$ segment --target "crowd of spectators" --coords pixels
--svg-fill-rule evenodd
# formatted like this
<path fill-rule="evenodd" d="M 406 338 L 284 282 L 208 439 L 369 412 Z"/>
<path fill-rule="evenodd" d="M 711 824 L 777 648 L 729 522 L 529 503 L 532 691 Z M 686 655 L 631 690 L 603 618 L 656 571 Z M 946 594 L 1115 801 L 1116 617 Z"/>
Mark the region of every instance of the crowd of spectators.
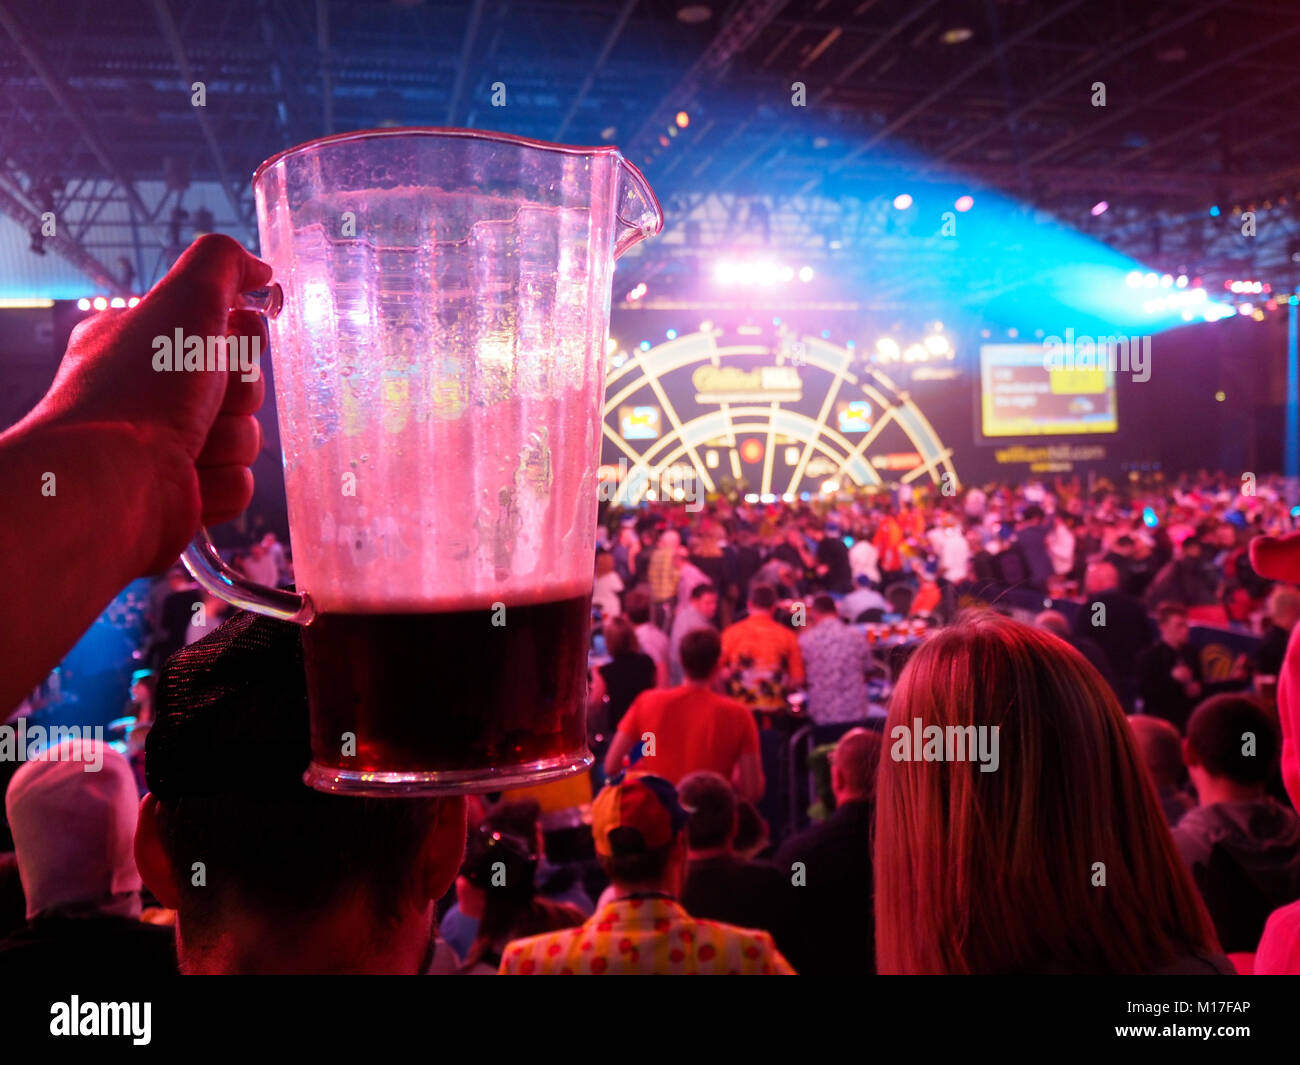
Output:
<path fill-rule="evenodd" d="M 40 825 L 80 782 L 44 778 L 46 763 L 27 765 L 6 794 L 24 911 L 8 913 L 0 969 L 62 965 L 75 939 L 126 955 L 144 972 L 692 973 L 1050 972 L 1199 973 L 1300 972 L 1300 826 L 1280 772 L 1296 742 L 1275 702 L 1300 595 L 1292 583 L 1256 573 L 1246 547 L 1252 537 L 1290 533 L 1294 521 L 1277 484 L 1265 481 L 1246 494 L 1211 475 L 1166 484 L 1031 484 L 800 503 L 711 503 L 698 513 L 663 505 L 603 514 L 593 600 L 600 641 L 587 696 L 597 787 L 578 834 L 547 831 L 545 795 L 391 801 L 322 796 L 300 784 L 308 712 L 296 628 L 239 613 L 199 648 L 184 630 L 211 604 L 175 571 L 156 586 L 161 633 L 132 694 L 151 753 L 138 741 L 95 794 L 74 799 L 101 812 L 83 827 L 116 842 L 106 853 L 76 836 L 55 847 Z M 772 830 L 758 809 L 779 783 L 765 772 L 759 735 L 770 721 L 805 706 L 807 718 L 832 732 L 827 803 L 811 823 Z M 911 758 L 898 735 L 920 720 L 950 731 L 997 729 L 1002 747 L 993 773 L 971 758 Z M 918 616 L 930 621 L 881 706 L 872 703 L 872 656 L 861 626 Z M 230 794 L 205 794 L 180 771 L 213 758 L 212 743 L 254 730 L 265 750 Z M 1252 651 L 1211 675 L 1188 641 L 1192 622 L 1255 637 Z M 243 568 L 268 584 L 286 576 L 278 544 L 260 543 Z M 1014 621 L 998 598 L 1009 589 L 1032 590 L 1053 606 Z M 201 848 L 212 886 L 199 891 L 185 875 Z"/>

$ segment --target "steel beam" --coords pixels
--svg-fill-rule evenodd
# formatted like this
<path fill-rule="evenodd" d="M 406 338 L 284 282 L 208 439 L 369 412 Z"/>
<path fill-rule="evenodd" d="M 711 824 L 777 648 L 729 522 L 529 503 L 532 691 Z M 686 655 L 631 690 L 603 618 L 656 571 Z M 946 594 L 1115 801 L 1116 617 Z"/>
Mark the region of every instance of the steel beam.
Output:
<path fill-rule="evenodd" d="M 460 60 L 457 66 L 453 90 L 449 100 L 446 121 L 446 126 L 453 127 L 457 124 L 457 117 L 468 77 L 468 67 L 475 45 L 484 7 L 484 0 L 474 0 L 473 5 L 468 15 Z"/>
<path fill-rule="evenodd" d="M 886 138 L 897 132 L 943 97 L 960 86 L 986 66 L 997 59 L 1001 53 L 1036 34 L 1048 25 L 1081 6 L 1084 0 L 1068 0 L 1055 6 L 1051 12 L 1013 34 L 996 49 L 990 51 L 908 108 L 830 168 L 828 173 L 837 173 L 849 163 L 865 154 Z M 811 191 L 823 180 L 824 176 L 808 180 L 801 188 L 801 192 Z"/>
<path fill-rule="evenodd" d="M 57 77 L 24 28 L 4 4 L 0 4 L 0 23 L 14 41 L 20 52 L 42 82 L 47 90 L 72 123 L 105 172 L 122 190 L 126 196 L 140 211 L 143 216 L 148 214 L 132 182 L 116 165 L 102 140 L 76 107 L 61 80 Z"/>
<path fill-rule="evenodd" d="M 76 241 L 62 234 L 56 226 L 56 235 L 44 238 L 45 244 L 80 270 L 93 282 L 113 294 L 126 295 L 121 281 L 108 267 L 92 255 Z M 40 225 L 39 213 L 26 204 L 8 187 L 7 182 L 0 181 L 0 210 L 18 222 L 28 231 Z"/>
<path fill-rule="evenodd" d="M 552 137 L 553 141 L 562 142 L 569 125 L 575 116 L 622 33 L 639 0 L 626 0 L 615 21 L 606 36 L 596 59 L 569 108 Z"/>
<path fill-rule="evenodd" d="M 205 107 L 192 107 L 216 171 L 218 181 L 232 209 L 235 218 L 245 230 L 245 236 L 250 236 L 252 232 L 251 224 L 244 213 L 242 204 L 234 189 L 222 150 Z M 162 33 L 170 48 L 187 90 L 197 80 L 191 67 L 176 24 L 166 0 L 153 0 L 154 11 Z M 148 218 L 148 211 L 140 205 L 140 215 Z"/>

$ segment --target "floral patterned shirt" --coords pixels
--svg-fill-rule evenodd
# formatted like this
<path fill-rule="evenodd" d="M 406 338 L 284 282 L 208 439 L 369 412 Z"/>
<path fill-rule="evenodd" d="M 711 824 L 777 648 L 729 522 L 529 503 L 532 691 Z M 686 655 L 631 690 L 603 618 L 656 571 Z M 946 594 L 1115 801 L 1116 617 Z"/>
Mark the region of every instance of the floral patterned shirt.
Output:
<path fill-rule="evenodd" d="M 802 684 L 804 679 L 804 666 L 798 641 L 793 631 L 764 614 L 754 614 L 728 627 L 722 634 L 722 653 L 721 662 L 726 693 L 753 709 L 767 711 L 779 710 L 786 706 L 788 693 Z"/>
<path fill-rule="evenodd" d="M 836 619 L 819 621 L 805 630 L 798 638 L 807 673 L 808 712 L 817 724 L 827 724 L 861 720 L 867 716 L 869 702 L 865 673 L 871 657 L 865 636 L 855 628 Z"/>

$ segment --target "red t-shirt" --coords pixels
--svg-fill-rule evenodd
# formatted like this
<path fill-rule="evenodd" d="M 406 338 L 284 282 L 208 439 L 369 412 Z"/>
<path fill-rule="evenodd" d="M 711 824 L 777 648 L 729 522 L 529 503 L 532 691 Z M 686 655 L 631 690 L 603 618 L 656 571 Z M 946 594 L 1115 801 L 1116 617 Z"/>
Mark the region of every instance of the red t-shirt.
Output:
<path fill-rule="evenodd" d="M 685 685 L 676 688 L 647 690 L 637 697 L 619 723 L 618 732 L 632 738 L 635 747 L 642 745 L 645 732 L 654 734 L 653 755 L 645 756 L 635 764 L 638 769 L 663 777 L 675 785 L 687 774 L 700 770 L 712 770 L 730 781 L 735 766 L 743 754 L 759 755 L 759 735 L 752 714 L 743 704 L 699 686 Z"/>

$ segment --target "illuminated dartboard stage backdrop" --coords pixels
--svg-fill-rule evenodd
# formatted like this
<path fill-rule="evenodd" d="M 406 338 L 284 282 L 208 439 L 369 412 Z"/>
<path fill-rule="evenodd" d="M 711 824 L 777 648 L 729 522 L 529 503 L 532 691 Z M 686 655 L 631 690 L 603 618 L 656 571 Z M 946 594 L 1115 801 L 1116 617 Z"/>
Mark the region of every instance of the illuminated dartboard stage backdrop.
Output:
<path fill-rule="evenodd" d="M 673 492 L 690 478 L 708 491 L 789 500 L 842 489 L 948 478 L 959 484 L 951 453 L 906 388 L 894 383 L 896 375 L 868 362 L 853 342 L 835 343 L 829 329 L 819 334 L 775 318 L 764 324 L 724 325 L 702 320 L 697 331 L 681 334 L 659 330 L 657 344 L 637 338 L 637 324 L 615 320 L 605 398 L 601 479 L 615 503 L 627 504 Z"/>

